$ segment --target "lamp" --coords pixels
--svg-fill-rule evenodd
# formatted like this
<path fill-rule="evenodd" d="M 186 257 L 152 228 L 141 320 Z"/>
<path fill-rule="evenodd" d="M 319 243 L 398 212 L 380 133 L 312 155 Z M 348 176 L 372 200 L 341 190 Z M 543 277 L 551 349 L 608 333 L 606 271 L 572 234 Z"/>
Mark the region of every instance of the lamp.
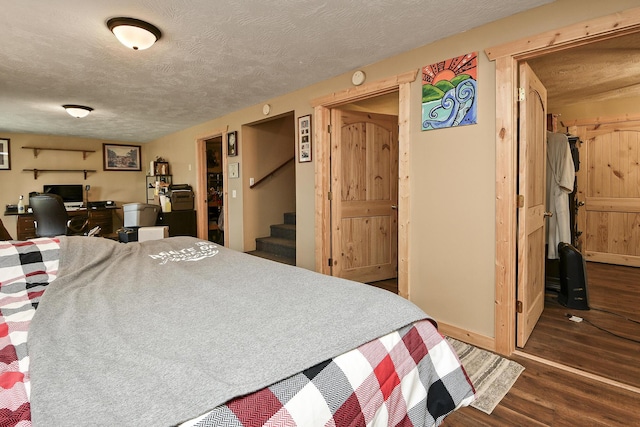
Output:
<path fill-rule="evenodd" d="M 161 31 L 153 25 L 141 20 L 125 17 L 117 17 L 108 20 L 107 25 L 109 29 L 123 45 L 135 50 L 143 50 L 152 46 L 155 42 L 161 38 Z"/>
<path fill-rule="evenodd" d="M 66 111 L 68 114 L 72 116 L 77 118 L 81 118 L 86 117 L 92 110 L 93 112 L 93 108 L 85 106 L 79 105 L 74 105 L 68 104 L 62 106 Z"/>

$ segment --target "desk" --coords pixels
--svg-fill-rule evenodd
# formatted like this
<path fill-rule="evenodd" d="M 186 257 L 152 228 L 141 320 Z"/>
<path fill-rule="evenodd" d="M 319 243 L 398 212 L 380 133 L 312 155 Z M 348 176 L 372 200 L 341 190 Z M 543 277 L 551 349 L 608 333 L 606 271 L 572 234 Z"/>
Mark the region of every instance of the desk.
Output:
<path fill-rule="evenodd" d="M 119 207 L 106 207 L 102 208 L 81 209 L 68 211 L 69 217 L 84 216 L 89 218 L 89 229 L 99 225 L 101 229 L 100 235 L 105 236 L 113 233 L 113 221 L 112 212 Z M 32 213 L 19 214 L 11 212 L 5 212 L 5 215 L 17 215 L 17 240 L 25 240 L 37 237 L 34 222 L 34 217 Z"/>

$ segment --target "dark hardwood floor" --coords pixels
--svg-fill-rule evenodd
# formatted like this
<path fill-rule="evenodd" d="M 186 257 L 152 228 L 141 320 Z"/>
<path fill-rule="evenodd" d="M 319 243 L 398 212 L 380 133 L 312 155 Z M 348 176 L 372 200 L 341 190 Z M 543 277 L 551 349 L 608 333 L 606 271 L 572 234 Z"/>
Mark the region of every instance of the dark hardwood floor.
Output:
<path fill-rule="evenodd" d="M 541 363 L 515 355 L 512 359 L 523 365 L 525 369 L 512 388 L 490 415 L 484 413 L 471 407 L 462 408 L 447 417 L 441 426 L 450 427 L 546 426 L 561 427 L 600 427 L 635 426 L 640 425 L 640 394 L 595 380 L 587 378 Z"/>
<path fill-rule="evenodd" d="M 529 354 L 578 369 L 635 387 L 640 388 L 640 308 L 640 268 L 620 266 L 588 262 L 587 267 L 587 283 L 588 299 L 590 310 L 577 310 L 564 307 L 557 302 L 557 293 L 547 292 L 544 311 L 523 351 Z M 567 314 L 584 318 L 582 322 L 576 323 L 568 319 Z"/>
<path fill-rule="evenodd" d="M 370 285 L 383 289 L 387 290 L 396 294 L 398 293 L 398 285 L 397 278 L 392 278 L 394 279 L 389 279 L 375 282 L 367 283 Z"/>

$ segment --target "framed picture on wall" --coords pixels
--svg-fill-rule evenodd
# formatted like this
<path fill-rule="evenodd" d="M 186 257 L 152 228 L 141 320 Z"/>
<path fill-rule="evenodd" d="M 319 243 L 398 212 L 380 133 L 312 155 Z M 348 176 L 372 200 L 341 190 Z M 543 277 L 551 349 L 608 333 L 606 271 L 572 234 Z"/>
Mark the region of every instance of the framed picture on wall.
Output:
<path fill-rule="evenodd" d="M 227 141 L 228 145 L 227 150 L 227 155 L 230 157 L 237 156 L 238 154 L 238 148 L 237 131 L 233 131 L 228 133 L 227 134 Z"/>
<path fill-rule="evenodd" d="M 137 145 L 107 144 L 103 144 L 103 149 L 104 171 L 141 171 L 141 146 Z"/>
<path fill-rule="evenodd" d="M 298 152 L 299 162 L 310 162 L 312 159 L 311 122 L 311 115 L 306 115 L 298 118 Z"/>
<path fill-rule="evenodd" d="M 0 170 L 11 170 L 10 163 L 10 139 L 0 138 Z"/>

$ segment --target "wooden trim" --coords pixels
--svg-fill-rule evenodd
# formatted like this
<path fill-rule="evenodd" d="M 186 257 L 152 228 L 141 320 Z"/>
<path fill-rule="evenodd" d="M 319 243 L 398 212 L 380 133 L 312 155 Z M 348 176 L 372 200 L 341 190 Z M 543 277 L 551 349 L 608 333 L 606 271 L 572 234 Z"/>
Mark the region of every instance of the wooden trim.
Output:
<path fill-rule="evenodd" d="M 314 155 L 313 153 L 315 169 L 315 241 L 316 271 L 320 272 L 324 274 L 331 275 L 331 268 L 328 263 L 331 253 L 330 238 L 331 234 L 330 213 L 330 204 L 328 200 L 328 196 L 330 191 L 330 183 L 328 177 L 330 177 L 330 165 L 329 161 L 330 143 L 330 134 L 328 129 L 330 122 L 330 109 L 320 105 L 315 107 L 313 124 L 314 130 L 314 134 L 313 141 L 318 141 L 313 144 Z M 329 239 L 329 243 L 325 242 L 325 237 Z"/>
<path fill-rule="evenodd" d="M 517 124 L 517 109 L 514 101 L 517 79 L 517 63 L 511 58 L 499 58 L 496 65 L 496 172 L 496 256 L 495 271 L 496 281 L 494 314 L 495 318 L 495 349 L 498 353 L 508 355 L 515 349 L 515 324 L 516 276 L 517 254 L 516 248 L 517 224 L 517 182 L 516 178 L 517 166 L 517 130 L 513 126 Z"/>
<path fill-rule="evenodd" d="M 410 221 L 409 203 L 410 185 L 409 165 L 410 127 L 410 83 L 416 80 L 419 69 L 353 88 L 346 89 L 311 101 L 314 111 L 315 195 L 315 244 L 316 271 L 331 275 L 331 268 L 328 264 L 328 260 L 331 256 L 331 219 L 330 210 L 331 206 L 328 195 L 331 190 L 330 176 L 330 163 L 331 139 L 329 129 L 331 122 L 331 109 L 340 105 L 389 93 L 399 91 L 399 146 L 400 154 L 407 157 L 399 161 L 399 177 L 405 177 L 403 182 L 399 183 L 398 204 L 399 215 L 398 224 L 398 275 L 399 293 L 407 298 L 410 294 L 408 273 L 409 269 L 409 250 L 410 246 L 408 229 Z"/>
<path fill-rule="evenodd" d="M 603 123 L 579 126 L 583 131 L 584 141 L 588 140 L 596 137 L 614 132 L 640 132 L 640 122 L 636 121 L 630 121 L 628 122 Z"/>
<path fill-rule="evenodd" d="M 607 124 L 618 124 L 622 125 L 627 122 L 631 122 L 640 121 L 640 114 L 624 114 L 611 117 L 602 117 L 582 119 L 577 119 L 566 121 L 562 121 L 561 124 L 563 127 L 580 126 L 600 125 Z"/>
<path fill-rule="evenodd" d="M 377 81 L 330 94 L 325 96 L 314 99 L 310 102 L 312 107 L 322 106 L 328 108 L 377 96 L 390 93 L 395 92 L 401 84 L 414 82 L 417 77 L 418 69 Z"/>
<path fill-rule="evenodd" d="M 398 251 L 398 294 L 406 299 L 410 299 L 410 286 L 409 269 L 410 249 L 408 236 L 410 236 L 410 177 L 410 161 L 411 157 L 410 152 L 410 135 L 412 127 L 410 109 L 410 83 L 401 83 L 399 86 L 399 111 L 398 118 L 399 122 L 398 145 Z"/>
<path fill-rule="evenodd" d="M 614 198 L 592 197 L 587 197 L 586 202 L 584 207 L 586 211 L 620 212 L 631 212 L 640 213 L 640 198 Z"/>
<path fill-rule="evenodd" d="M 640 267 L 640 256 L 631 255 L 625 254 L 605 253 L 586 250 L 584 252 L 585 260 L 588 261 L 627 266 L 636 267 Z"/>
<path fill-rule="evenodd" d="M 484 51 L 490 60 L 495 60 L 502 57 L 517 57 L 523 59 L 590 43 L 596 39 L 601 40 L 640 31 L 640 8 L 635 8 L 626 11 L 594 19 L 588 21 L 549 31 L 533 36 L 489 48 Z"/>
<path fill-rule="evenodd" d="M 438 322 L 438 329 L 441 334 L 490 351 L 495 351 L 495 341 L 493 338 L 482 335 L 442 322 Z"/>
<path fill-rule="evenodd" d="M 204 240 L 208 240 L 208 218 L 207 195 L 207 177 L 206 154 L 206 143 L 205 139 L 197 139 L 196 143 L 196 188 L 194 193 L 195 205 L 195 210 L 201 214 L 197 216 L 197 237 Z"/>
<path fill-rule="evenodd" d="M 211 134 L 197 138 L 195 142 L 196 146 L 196 188 L 194 192 L 194 206 L 197 212 L 201 212 L 197 217 L 197 235 L 199 239 L 208 240 L 208 229 L 207 178 L 206 140 L 221 136 L 224 138 L 227 128 L 214 129 Z M 223 187 L 224 191 L 223 200 L 223 205 L 225 221 L 228 217 L 227 212 L 227 185 L 226 181 L 227 177 L 227 173 L 223 173 Z M 224 153 L 227 145 L 223 143 L 223 160 L 222 170 L 226 172 L 226 156 Z M 228 232 L 224 232 L 225 246 L 228 246 Z M 226 230 L 229 230 L 228 226 L 228 222 L 227 222 Z"/>
<path fill-rule="evenodd" d="M 598 38 L 610 38 L 640 30 L 640 8 L 635 8 L 627 11 L 572 25 L 532 37 L 486 49 L 485 52 L 489 59 L 496 61 L 496 251 L 495 328 L 496 352 L 509 356 L 515 349 L 515 300 L 516 278 L 515 267 L 517 260 L 515 253 L 517 237 L 515 225 L 515 211 L 516 183 L 518 168 L 513 160 L 517 143 L 516 91 L 518 80 L 516 73 L 518 60 L 538 56 L 558 50 L 592 42 Z"/>

